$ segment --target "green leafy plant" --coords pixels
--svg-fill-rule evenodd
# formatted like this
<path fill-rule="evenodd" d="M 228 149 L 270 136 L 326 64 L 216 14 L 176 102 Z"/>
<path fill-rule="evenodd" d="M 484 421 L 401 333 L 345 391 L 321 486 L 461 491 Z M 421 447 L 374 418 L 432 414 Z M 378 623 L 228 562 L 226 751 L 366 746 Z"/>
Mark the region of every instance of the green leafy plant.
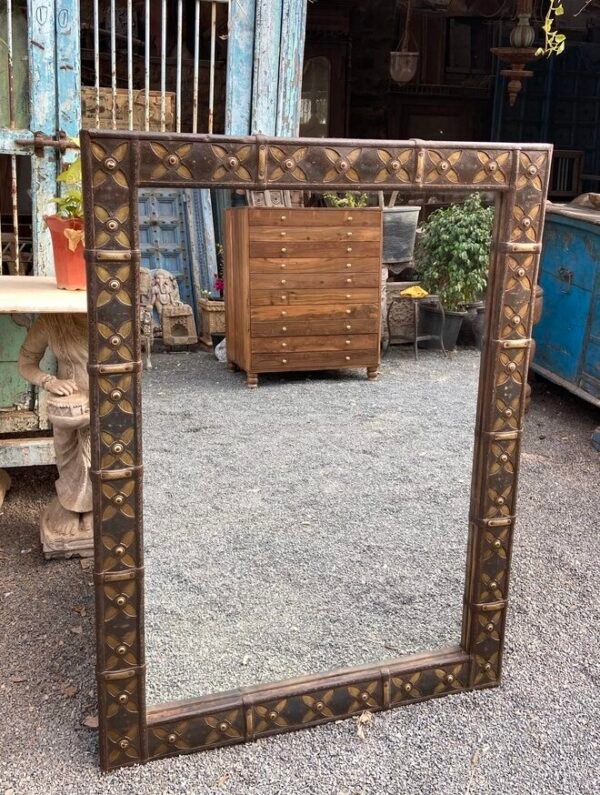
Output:
<path fill-rule="evenodd" d="M 329 192 L 323 194 L 323 197 L 329 206 L 339 208 L 359 208 L 366 207 L 368 203 L 368 198 L 367 194 L 348 191 L 345 194 L 341 195 L 337 193 Z"/>
<path fill-rule="evenodd" d="M 434 211 L 424 226 L 416 251 L 417 269 L 424 287 L 428 292 L 439 296 L 447 311 L 462 311 L 469 304 L 481 299 L 486 289 L 494 214 L 493 208 L 483 207 L 480 194 L 472 194 L 461 204 L 456 204 Z"/>
<path fill-rule="evenodd" d="M 81 160 L 79 154 L 57 178 L 57 181 L 65 185 L 66 189 L 61 196 L 55 197 L 51 200 L 56 204 L 58 215 L 64 218 L 82 218 L 84 212 L 83 205 L 82 182 Z"/>
<path fill-rule="evenodd" d="M 545 37 L 544 46 L 537 49 L 535 54 L 539 56 L 544 55 L 548 57 L 552 55 L 559 55 L 564 51 L 566 44 L 566 36 L 554 29 L 554 25 L 556 18 L 564 14 L 564 8 L 562 4 L 562 0 L 549 0 L 549 4 L 542 27 Z"/>

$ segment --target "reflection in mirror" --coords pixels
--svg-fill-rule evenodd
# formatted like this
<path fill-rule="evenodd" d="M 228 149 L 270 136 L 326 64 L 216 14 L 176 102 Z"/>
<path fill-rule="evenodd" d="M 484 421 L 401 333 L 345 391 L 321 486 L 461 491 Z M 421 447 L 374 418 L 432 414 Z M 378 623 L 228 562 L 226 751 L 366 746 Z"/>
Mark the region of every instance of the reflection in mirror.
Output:
<path fill-rule="evenodd" d="M 483 309 L 493 210 L 476 197 L 451 208 L 442 196 L 437 213 L 407 196 L 255 195 L 250 197 L 223 192 L 212 196 L 217 242 L 215 261 L 205 246 L 198 263 L 185 247 L 185 235 L 176 230 L 179 214 L 162 195 L 164 226 L 144 220 L 152 196 L 140 196 L 140 233 L 146 288 L 146 331 L 154 336 L 152 367 L 144 372 L 143 409 L 147 685 L 149 703 L 194 697 L 233 688 L 384 660 L 459 643 Z M 250 356 L 280 357 L 289 363 L 258 374 L 256 390 L 235 347 L 249 346 Z M 189 333 L 216 345 L 223 362 L 205 347 L 174 344 L 164 327 L 176 315 Z M 222 352 L 222 289 L 231 309 L 233 290 L 247 304 L 247 321 L 228 317 L 227 353 Z M 379 345 L 380 326 L 383 352 L 377 381 L 367 375 L 365 354 Z M 338 365 L 339 347 L 356 358 L 344 368 Z M 335 247 L 352 239 L 352 253 Z"/>

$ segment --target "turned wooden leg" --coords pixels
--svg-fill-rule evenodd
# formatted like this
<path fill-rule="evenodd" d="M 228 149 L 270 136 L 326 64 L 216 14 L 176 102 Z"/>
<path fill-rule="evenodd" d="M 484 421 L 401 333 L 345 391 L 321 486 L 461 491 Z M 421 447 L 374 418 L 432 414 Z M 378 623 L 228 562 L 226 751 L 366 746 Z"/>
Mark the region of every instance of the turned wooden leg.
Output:
<path fill-rule="evenodd" d="M 368 380 L 376 380 L 379 374 L 379 368 L 377 367 L 368 367 L 367 370 L 367 374 Z"/>
<path fill-rule="evenodd" d="M 246 376 L 247 378 L 247 387 L 253 389 L 257 388 L 258 384 L 258 375 L 255 373 L 247 372 Z"/>
<path fill-rule="evenodd" d="M 237 365 L 232 361 L 227 361 L 227 366 L 230 371 L 237 372 L 239 369 Z"/>

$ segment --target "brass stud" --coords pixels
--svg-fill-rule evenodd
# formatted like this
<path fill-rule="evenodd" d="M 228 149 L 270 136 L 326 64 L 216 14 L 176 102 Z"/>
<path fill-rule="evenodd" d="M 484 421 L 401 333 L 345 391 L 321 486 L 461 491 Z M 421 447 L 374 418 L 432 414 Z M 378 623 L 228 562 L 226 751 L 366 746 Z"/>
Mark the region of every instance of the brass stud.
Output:
<path fill-rule="evenodd" d="M 281 269 L 285 269 L 286 268 L 286 264 L 285 263 L 281 263 L 280 266 Z"/>
<path fill-rule="evenodd" d="M 489 584 L 489 589 L 492 591 L 494 591 L 498 589 L 498 585 L 496 581 L 494 580 L 492 580 Z"/>
<path fill-rule="evenodd" d="M 124 607 L 127 602 L 127 598 L 125 595 L 121 594 L 115 600 L 116 605 L 119 607 Z"/>
<path fill-rule="evenodd" d="M 537 174 L 537 170 L 538 171 L 536 166 L 532 164 L 528 167 L 527 171 L 528 175 L 532 178 L 533 177 Z"/>
<path fill-rule="evenodd" d="M 287 364 L 287 359 L 283 358 L 281 361 L 283 365 Z"/>
<path fill-rule="evenodd" d="M 285 301 L 287 298 L 288 297 L 284 294 L 281 295 L 281 300 Z"/>
<path fill-rule="evenodd" d="M 360 694 L 360 697 L 363 702 L 367 702 L 369 700 L 370 696 L 368 692 L 364 691 Z"/>
<path fill-rule="evenodd" d="M 108 286 L 111 291 L 115 291 L 115 292 L 119 290 L 121 286 L 121 282 L 118 279 L 114 278 L 116 279 L 112 279 L 108 282 Z"/>
<path fill-rule="evenodd" d="M 110 394 L 110 398 L 115 402 L 118 402 L 123 396 L 123 395 L 122 391 L 118 389 L 113 389 Z"/>
<path fill-rule="evenodd" d="M 173 166 L 177 164 L 179 159 L 177 155 L 173 154 L 170 154 L 167 158 L 167 163 L 171 166 Z"/>
<path fill-rule="evenodd" d="M 114 548 L 114 552 L 117 557 L 121 557 L 125 554 L 126 550 L 126 548 L 122 545 L 118 545 Z"/>
<path fill-rule="evenodd" d="M 124 738 L 119 741 L 119 746 L 121 750 L 125 750 L 129 747 L 130 743 L 128 739 Z"/>
<path fill-rule="evenodd" d="M 514 315 L 511 320 L 511 321 L 514 326 L 518 326 L 521 322 L 521 317 L 518 315 Z"/>
<path fill-rule="evenodd" d="M 350 315 L 352 311 L 351 309 L 344 310 L 346 311 L 346 314 Z"/>
<path fill-rule="evenodd" d="M 114 158 L 110 157 L 109 157 L 105 159 L 104 164 L 105 168 L 110 171 L 114 170 L 117 166 L 117 162 Z"/>
<path fill-rule="evenodd" d="M 526 271 L 523 267 L 519 267 L 516 272 L 518 277 L 521 278 L 522 278 L 526 275 Z"/>
<path fill-rule="evenodd" d="M 347 269 L 350 269 L 352 267 L 352 263 L 347 263 L 346 266 Z"/>
<path fill-rule="evenodd" d="M 276 721 L 279 716 L 277 712 L 274 710 L 273 710 L 269 712 L 269 719 L 272 721 Z"/>
<path fill-rule="evenodd" d="M 287 248 L 286 247 L 282 247 L 281 250 L 282 253 L 286 253 L 287 252 Z"/>
<path fill-rule="evenodd" d="M 498 168 L 498 165 L 496 161 L 490 161 L 492 162 L 488 163 L 487 170 L 492 174 L 496 172 Z"/>
<path fill-rule="evenodd" d="M 281 231 L 280 234 L 280 236 L 285 237 L 287 233 L 285 231 Z"/>
<path fill-rule="evenodd" d="M 229 728 L 229 723 L 226 721 L 224 721 L 219 724 L 219 729 L 222 733 L 226 733 L 227 732 Z"/>
<path fill-rule="evenodd" d="M 120 693 L 117 698 L 117 700 L 121 705 L 125 705 L 129 700 L 129 695 L 126 693 Z"/>
<path fill-rule="evenodd" d="M 350 253 L 351 253 L 353 249 L 351 248 L 353 247 L 347 247 L 347 252 Z"/>
<path fill-rule="evenodd" d="M 282 342 L 281 345 L 284 349 L 285 348 L 287 347 L 287 343 L 286 342 Z"/>
<path fill-rule="evenodd" d="M 351 359 L 351 357 L 350 356 L 346 356 L 345 359 L 346 361 L 350 361 Z"/>
<path fill-rule="evenodd" d="M 492 667 L 491 663 L 488 662 L 484 664 L 483 669 L 484 671 L 489 672 L 492 668 Z"/>
<path fill-rule="evenodd" d="M 495 628 L 494 624 L 490 622 L 485 626 L 486 632 L 491 633 L 493 632 Z"/>
<path fill-rule="evenodd" d="M 109 341 L 112 346 L 116 348 L 117 346 L 118 348 L 122 341 L 122 338 L 118 335 L 113 335 L 110 339 Z"/>
<path fill-rule="evenodd" d="M 315 705 L 316 711 L 321 712 L 324 708 L 324 704 L 322 701 L 318 701 Z"/>
<path fill-rule="evenodd" d="M 527 216 L 522 219 L 521 223 L 521 227 L 524 229 L 528 229 L 531 227 L 532 223 L 531 219 Z"/>
<path fill-rule="evenodd" d="M 287 281 L 286 279 L 282 279 L 281 282 L 282 285 L 284 285 L 288 282 Z"/>
<path fill-rule="evenodd" d="M 347 339 L 345 342 L 346 345 L 350 345 L 351 344 L 351 340 Z"/>
<path fill-rule="evenodd" d="M 500 456 L 499 460 L 503 463 L 507 463 L 509 459 L 509 456 L 505 453 L 504 453 Z"/>
<path fill-rule="evenodd" d="M 411 692 L 413 688 L 413 687 L 412 683 L 408 682 L 406 682 L 403 686 L 404 691 L 407 693 Z"/>
<path fill-rule="evenodd" d="M 175 744 L 177 740 L 177 735 L 173 733 L 172 733 L 168 735 L 167 740 L 169 744 Z"/>
<path fill-rule="evenodd" d="M 448 684 L 452 684 L 455 680 L 455 678 L 453 674 L 449 673 L 445 678 L 445 682 Z"/>
<path fill-rule="evenodd" d="M 498 550 L 499 549 L 502 547 L 502 542 L 498 539 L 496 539 L 493 543 L 493 547 Z"/>
<path fill-rule="evenodd" d="M 347 237 L 351 237 L 353 236 L 353 232 L 352 231 L 348 231 L 347 233 Z"/>
<path fill-rule="evenodd" d="M 286 326 L 282 326 L 282 331 L 285 332 L 287 331 L 287 327 Z"/>
<path fill-rule="evenodd" d="M 512 409 L 508 408 L 503 412 L 505 417 L 509 419 L 510 418 L 513 416 L 513 412 Z"/>
<path fill-rule="evenodd" d="M 446 161 L 442 161 L 439 166 L 440 170 L 443 172 L 447 171 L 449 168 L 449 163 Z"/>
<path fill-rule="evenodd" d="M 353 221 L 353 217 L 352 216 L 348 216 L 346 219 L 347 222 L 351 222 Z"/>
<path fill-rule="evenodd" d="M 124 495 L 120 493 L 117 493 L 113 498 L 113 502 L 118 505 L 122 505 L 124 503 L 125 499 Z"/>
<path fill-rule="evenodd" d="M 281 312 L 282 317 L 283 316 L 286 316 L 287 314 L 287 313 L 285 310 Z"/>
<path fill-rule="evenodd" d="M 117 442 L 113 444 L 111 449 L 114 454 L 119 455 L 124 451 L 124 447 L 123 443 L 119 442 Z"/>
<path fill-rule="evenodd" d="M 511 372 L 516 372 L 514 371 L 518 368 L 517 367 L 516 363 L 512 362 L 511 362 L 507 365 L 507 369 Z"/>
<path fill-rule="evenodd" d="M 117 646 L 115 650 L 117 655 L 120 656 L 124 656 L 127 652 L 127 648 L 125 645 L 121 644 L 121 645 Z"/>
<path fill-rule="evenodd" d="M 346 279 L 346 283 L 351 284 L 353 280 L 350 277 Z"/>
<path fill-rule="evenodd" d="M 350 299 L 352 297 L 351 294 L 346 294 L 346 299 Z"/>
<path fill-rule="evenodd" d="M 347 324 L 346 326 L 346 330 L 351 330 L 352 326 L 351 328 L 351 324 Z"/>
<path fill-rule="evenodd" d="M 114 232 L 119 228 L 119 223 L 115 219 L 111 219 L 106 222 L 106 226 L 109 231 Z"/>
<path fill-rule="evenodd" d="M 495 502 L 498 506 L 502 506 L 505 504 L 505 500 L 502 496 L 498 496 Z"/>
<path fill-rule="evenodd" d="M 287 216 L 286 215 L 282 215 L 280 218 L 281 221 L 283 221 L 287 220 Z"/>

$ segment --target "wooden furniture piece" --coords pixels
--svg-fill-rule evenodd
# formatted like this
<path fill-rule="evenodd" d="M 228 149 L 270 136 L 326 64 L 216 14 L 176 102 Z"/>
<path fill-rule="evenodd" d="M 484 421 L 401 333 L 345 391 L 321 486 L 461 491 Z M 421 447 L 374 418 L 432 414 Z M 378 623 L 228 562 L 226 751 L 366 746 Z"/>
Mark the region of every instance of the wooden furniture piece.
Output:
<path fill-rule="evenodd" d="M 229 367 L 246 371 L 248 387 L 257 387 L 259 373 L 365 367 L 370 380 L 376 378 L 379 369 L 382 214 L 380 209 L 276 208 L 237 207 L 227 210 L 225 260 L 227 346 Z"/>

